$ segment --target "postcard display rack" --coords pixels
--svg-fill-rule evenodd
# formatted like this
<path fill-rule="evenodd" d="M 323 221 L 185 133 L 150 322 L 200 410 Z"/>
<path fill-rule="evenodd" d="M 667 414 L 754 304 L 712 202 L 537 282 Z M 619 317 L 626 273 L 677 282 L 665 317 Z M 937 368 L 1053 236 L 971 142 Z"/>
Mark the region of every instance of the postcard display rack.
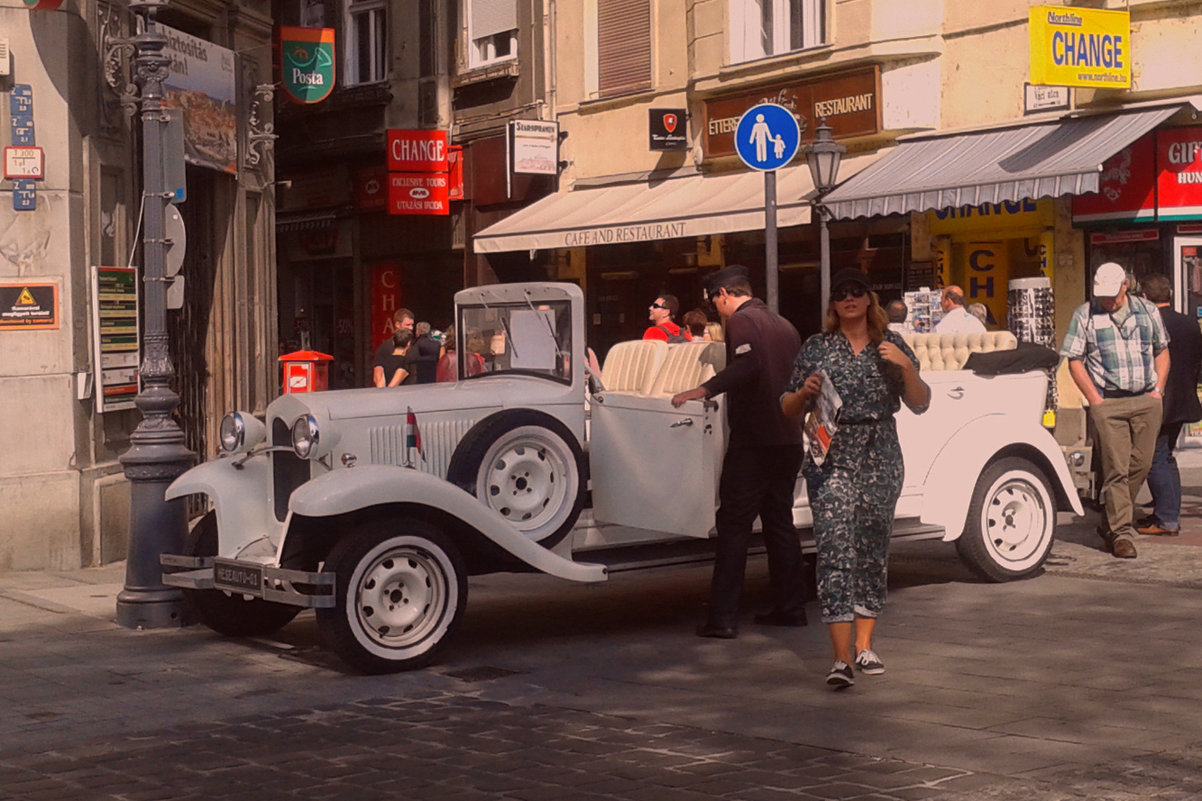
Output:
<path fill-rule="evenodd" d="M 918 290 L 905 292 L 903 298 L 908 310 L 907 319 L 916 333 L 934 333 L 935 327 L 942 319 L 943 313 L 941 302 L 941 290 L 923 287 Z"/>
<path fill-rule="evenodd" d="M 1015 335 L 1019 342 L 1030 342 L 1056 350 L 1055 321 L 1055 306 L 1050 279 L 1044 276 L 1010 279 L 1007 298 L 1007 322 L 1009 330 Z M 1049 373 L 1048 391 L 1045 408 L 1051 410 L 1057 409 L 1058 397 L 1054 368 Z"/>

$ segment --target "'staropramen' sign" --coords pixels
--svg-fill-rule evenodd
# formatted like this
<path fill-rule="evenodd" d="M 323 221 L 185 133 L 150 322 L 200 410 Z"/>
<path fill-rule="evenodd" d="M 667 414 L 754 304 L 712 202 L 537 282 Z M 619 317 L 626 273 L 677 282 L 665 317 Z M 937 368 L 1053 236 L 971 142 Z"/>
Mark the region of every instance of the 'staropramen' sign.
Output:
<path fill-rule="evenodd" d="M 1030 83 L 1036 84 L 1102 88 L 1129 88 L 1131 84 L 1130 16 L 1128 12 L 1045 5 L 1032 7 L 1029 12 L 1030 46 Z"/>

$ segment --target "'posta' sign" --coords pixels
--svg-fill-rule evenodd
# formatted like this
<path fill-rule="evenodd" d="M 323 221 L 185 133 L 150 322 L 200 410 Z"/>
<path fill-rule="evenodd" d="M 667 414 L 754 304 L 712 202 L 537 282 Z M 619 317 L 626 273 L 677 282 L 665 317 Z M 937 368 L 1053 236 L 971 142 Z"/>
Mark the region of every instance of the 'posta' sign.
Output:
<path fill-rule="evenodd" d="M 1030 45 L 1030 81 L 1034 84 L 1057 85 L 1097 88 L 1129 88 L 1131 84 L 1130 49 L 1130 19 L 1129 12 L 1071 8 L 1062 6 L 1034 6 L 1029 11 Z"/>

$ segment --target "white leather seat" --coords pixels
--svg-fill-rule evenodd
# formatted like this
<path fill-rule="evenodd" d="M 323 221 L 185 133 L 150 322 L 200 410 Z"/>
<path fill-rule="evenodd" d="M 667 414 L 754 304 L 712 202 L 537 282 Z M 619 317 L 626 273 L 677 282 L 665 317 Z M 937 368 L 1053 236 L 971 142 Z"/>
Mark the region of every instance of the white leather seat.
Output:
<path fill-rule="evenodd" d="M 722 343 L 704 342 L 669 343 L 667 355 L 650 385 L 647 394 L 654 396 L 670 396 L 695 387 L 712 377 L 718 371 L 722 369 L 725 363 L 725 348 Z"/>
<path fill-rule="evenodd" d="M 629 392 L 646 394 L 668 352 L 668 343 L 661 340 L 633 340 L 616 343 L 607 354 L 601 373 L 601 379 L 606 391 Z"/>
<path fill-rule="evenodd" d="M 914 352 L 919 361 L 921 371 L 961 370 L 971 353 L 1013 349 L 1017 348 L 1017 338 L 1010 331 L 990 331 L 985 333 L 963 334 L 904 334 L 903 338 Z"/>

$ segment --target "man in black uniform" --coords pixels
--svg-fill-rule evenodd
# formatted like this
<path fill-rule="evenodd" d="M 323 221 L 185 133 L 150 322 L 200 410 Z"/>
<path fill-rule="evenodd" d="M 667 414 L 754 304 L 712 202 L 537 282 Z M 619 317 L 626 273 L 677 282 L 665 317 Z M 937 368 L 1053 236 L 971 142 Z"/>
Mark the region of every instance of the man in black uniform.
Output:
<path fill-rule="evenodd" d="M 737 636 L 739 602 L 744 580 L 748 542 L 755 517 L 760 516 L 768 559 L 774 606 L 771 612 L 755 615 L 755 622 L 770 625 L 800 626 L 806 623 L 804 607 L 805 592 L 799 536 L 792 519 L 794 488 L 802 457 L 801 427 L 783 417 L 779 399 L 789 380 L 795 358 L 800 350 L 800 337 L 793 325 L 751 295 L 747 269 L 734 264 L 707 277 L 706 294 L 726 324 L 727 367 L 701 386 L 673 396 L 673 406 L 726 393 L 729 442 L 722 469 L 716 524 L 718 536 L 708 618 L 697 630 L 698 636 L 731 639 Z"/>

